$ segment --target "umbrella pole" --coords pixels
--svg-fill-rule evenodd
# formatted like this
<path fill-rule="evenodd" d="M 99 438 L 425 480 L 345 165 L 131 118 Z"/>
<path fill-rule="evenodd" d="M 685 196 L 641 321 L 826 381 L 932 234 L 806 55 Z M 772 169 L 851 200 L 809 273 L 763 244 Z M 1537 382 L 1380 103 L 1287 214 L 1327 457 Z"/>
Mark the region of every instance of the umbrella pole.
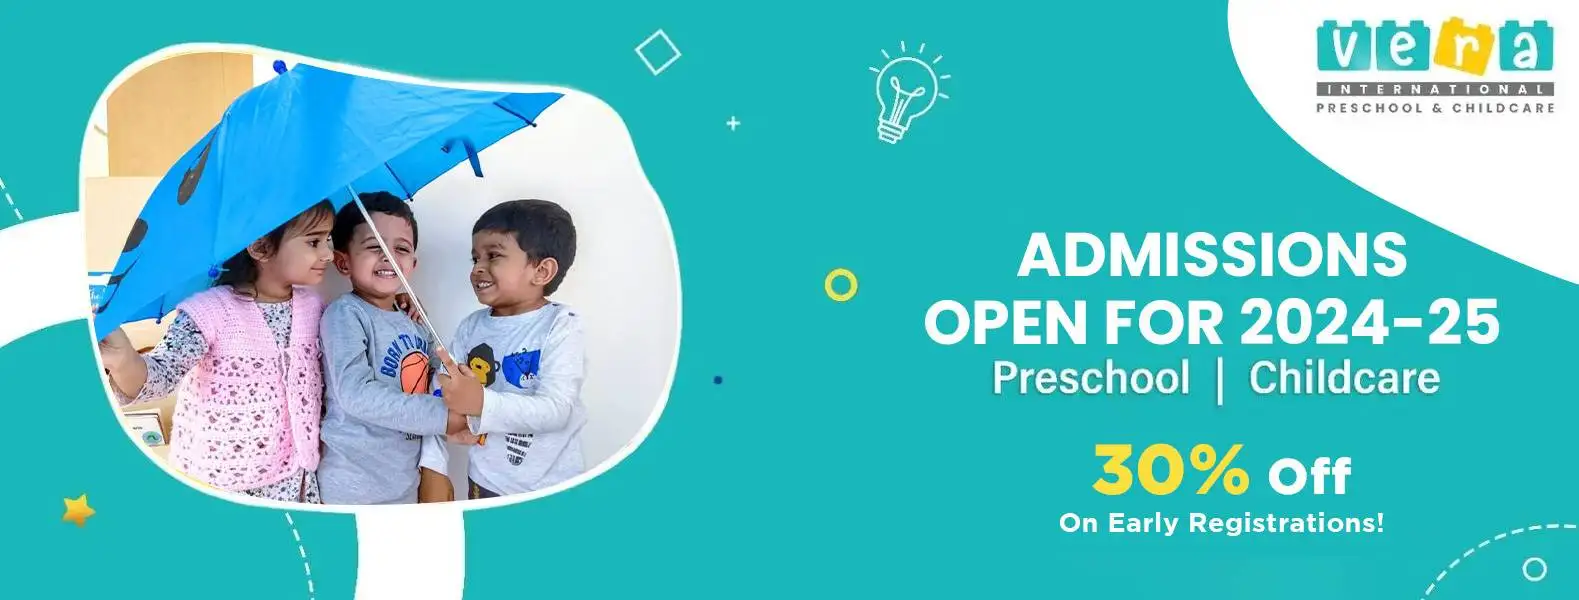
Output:
<path fill-rule="evenodd" d="M 372 218 L 356 191 L 348 185 L 347 188 L 351 195 L 353 201 L 360 211 L 382 252 L 390 264 L 402 286 L 406 291 L 417 310 L 423 325 L 432 337 L 433 343 L 437 349 L 445 349 L 441 338 L 434 328 L 417 295 L 374 223 Z"/>

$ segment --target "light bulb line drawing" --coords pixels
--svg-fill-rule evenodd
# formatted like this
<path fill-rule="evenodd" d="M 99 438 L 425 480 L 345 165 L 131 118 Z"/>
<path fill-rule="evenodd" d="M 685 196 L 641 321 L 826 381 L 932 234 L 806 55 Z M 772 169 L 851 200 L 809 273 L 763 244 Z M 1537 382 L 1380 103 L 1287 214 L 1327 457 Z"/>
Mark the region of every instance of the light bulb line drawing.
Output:
<path fill-rule="evenodd" d="M 940 53 L 929 61 L 925 60 L 926 43 L 921 43 L 912 55 L 904 41 L 900 41 L 898 56 L 891 55 L 886 49 L 879 50 L 886 62 L 881 68 L 873 66 L 867 69 L 876 74 L 875 92 L 879 107 L 877 128 L 879 140 L 891 144 L 901 141 L 916 119 L 928 113 L 939 98 L 946 100 L 951 97 L 940 89 L 941 82 L 951 79 L 951 74 L 938 75 L 935 65 L 944 59 Z"/>

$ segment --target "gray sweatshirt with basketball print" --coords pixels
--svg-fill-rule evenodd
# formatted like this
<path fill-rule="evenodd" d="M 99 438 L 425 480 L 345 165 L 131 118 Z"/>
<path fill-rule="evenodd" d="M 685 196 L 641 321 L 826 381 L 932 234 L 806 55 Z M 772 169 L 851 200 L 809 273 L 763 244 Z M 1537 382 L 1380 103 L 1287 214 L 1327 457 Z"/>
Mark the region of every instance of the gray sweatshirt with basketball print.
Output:
<path fill-rule="evenodd" d="M 429 343 L 423 329 L 401 312 L 383 310 L 348 292 L 328 305 L 320 324 L 325 390 L 325 413 L 321 428 L 323 450 L 318 473 L 321 493 L 325 504 L 396 504 L 416 502 L 420 466 L 446 475 L 448 454 L 444 440 L 448 412 L 441 399 L 430 394 L 432 377 L 428 362 Z"/>

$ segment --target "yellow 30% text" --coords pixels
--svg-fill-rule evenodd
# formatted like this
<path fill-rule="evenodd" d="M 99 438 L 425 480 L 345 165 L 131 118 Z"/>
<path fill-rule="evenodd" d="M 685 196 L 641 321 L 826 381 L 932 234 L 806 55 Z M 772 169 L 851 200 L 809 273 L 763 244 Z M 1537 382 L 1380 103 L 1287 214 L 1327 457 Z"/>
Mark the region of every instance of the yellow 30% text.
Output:
<path fill-rule="evenodd" d="M 1120 495 L 1128 492 L 1137 478 L 1145 490 L 1153 495 L 1169 495 L 1180 487 L 1185 476 L 1184 458 L 1176 447 L 1169 444 L 1152 444 L 1142 451 L 1132 470 L 1127 462 L 1133 454 L 1133 447 L 1128 444 L 1096 444 L 1095 452 L 1096 457 L 1108 459 L 1103 466 L 1104 476 L 1093 484 L 1094 490 L 1105 495 Z M 1233 444 L 1219 460 L 1217 450 L 1209 444 L 1197 444 L 1189 452 L 1189 462 L 1195 471 L 1208 473 L 1206 480 L 1195 490 L 1198 495 L 1206 494 L 1221 480 L 1221 489 L 1232 495 L 1242 495 L 1249 487 L 1249 477 L 1244 469 L 1230 466 L 1243 444 Z M 1165 468 L 1166 478 L 1159 479 L 1156 474 Z M 1159 461 L 1165 463 L 1165 467 L 1157 465 Z"/>

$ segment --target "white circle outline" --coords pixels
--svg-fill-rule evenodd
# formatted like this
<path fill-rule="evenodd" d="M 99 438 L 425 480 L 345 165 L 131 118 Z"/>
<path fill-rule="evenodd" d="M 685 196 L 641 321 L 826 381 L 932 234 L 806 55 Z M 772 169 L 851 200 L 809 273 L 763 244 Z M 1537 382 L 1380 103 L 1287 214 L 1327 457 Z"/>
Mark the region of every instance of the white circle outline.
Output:
<path fill-rule="evenodd" d="M 1543 559 L 1537 556 L 1533 556 L 1526 559 L 1521 567 L 1521 571 L 1526 579 L 1531 582 L 1538 582 L 1544 579 L 1549 571 L 1547 564 Z M 1541 568 L 1541 573 L 1538 577 L 1530 575 L 1529 566 L 1533 563 L 1538 563 Z"/>

